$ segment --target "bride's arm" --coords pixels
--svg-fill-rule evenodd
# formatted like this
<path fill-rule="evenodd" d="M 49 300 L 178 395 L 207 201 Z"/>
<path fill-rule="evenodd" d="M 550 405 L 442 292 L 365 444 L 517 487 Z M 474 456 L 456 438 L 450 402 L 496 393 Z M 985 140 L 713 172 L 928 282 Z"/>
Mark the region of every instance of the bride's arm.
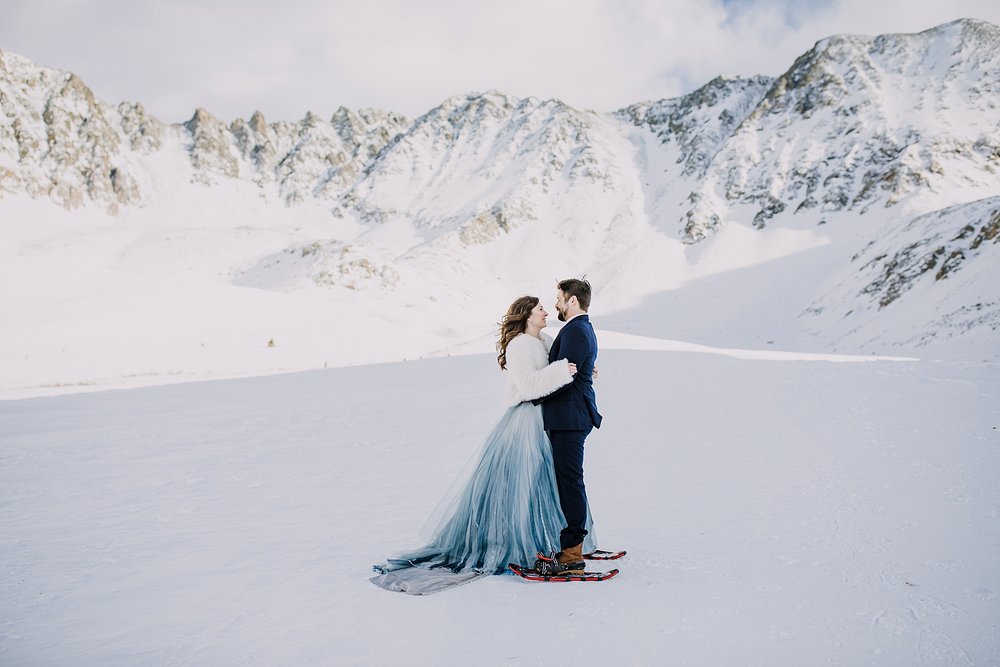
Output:
<path fill-rule="evenodd" d="M 530 347 L 538 342 L 518 337 L 511 341 L 506 352 L 507 370 L 510 374 L 517 391 L 517 398 L 521 401 L 528 401 L 548 395 L 573 380 L 568 360 L 560 359 L 539 369 L 535 365 Z"/>

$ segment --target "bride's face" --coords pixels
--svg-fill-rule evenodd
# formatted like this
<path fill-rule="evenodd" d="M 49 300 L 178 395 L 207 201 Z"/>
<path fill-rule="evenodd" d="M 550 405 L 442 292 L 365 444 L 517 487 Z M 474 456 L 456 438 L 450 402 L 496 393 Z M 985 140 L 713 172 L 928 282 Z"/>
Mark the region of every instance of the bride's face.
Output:
<path fill-rule="evenodd" d="M 532 310 L 527 322 L 539 329 L 544 329 L 547 325 L 547 318 L 548 314 L 544 309 L 540 301 Z"/>

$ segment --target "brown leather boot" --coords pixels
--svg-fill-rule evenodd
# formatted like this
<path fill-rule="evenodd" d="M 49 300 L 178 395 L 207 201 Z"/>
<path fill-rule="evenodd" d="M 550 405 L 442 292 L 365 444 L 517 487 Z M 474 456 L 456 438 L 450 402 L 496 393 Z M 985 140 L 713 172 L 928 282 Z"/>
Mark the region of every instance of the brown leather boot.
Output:
<path fill-rule="evenodd" d="M 556 556 L 559 568 L 561 574 L 582 574 L 586 566 L 582 551 L 582 543 L 573 547 L 566 548 L 559 552 Z"/>

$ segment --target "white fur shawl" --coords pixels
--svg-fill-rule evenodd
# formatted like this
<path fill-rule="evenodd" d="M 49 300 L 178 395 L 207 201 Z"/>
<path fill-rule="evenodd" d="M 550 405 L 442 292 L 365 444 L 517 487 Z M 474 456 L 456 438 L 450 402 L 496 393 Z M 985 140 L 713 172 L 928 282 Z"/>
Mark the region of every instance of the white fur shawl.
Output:
<path fill-rule="evenodd" d="M 568 360 L 562 359 L 548 364 L 548 352 L 553 340 L 548 335 L 541 333 L 541 340 L 527 334 L 521 334 L 511 340 L 506 349 L 506 358 L 508 381 L 505 397 L 507 405 L 511 405 L 548 395 L 557 389 L 573 381 L 568 369 Z"/>

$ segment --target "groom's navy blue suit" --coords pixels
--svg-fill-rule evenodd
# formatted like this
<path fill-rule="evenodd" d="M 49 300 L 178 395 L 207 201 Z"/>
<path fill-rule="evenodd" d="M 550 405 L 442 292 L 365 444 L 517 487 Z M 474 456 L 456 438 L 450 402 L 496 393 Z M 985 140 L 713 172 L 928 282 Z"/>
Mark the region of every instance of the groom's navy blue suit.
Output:
<path fill-rule="evenodd" d="M 541 403 L 544 426 L 549 433 L 553 451 L 553 459 L 560 501 L 567 523 L 561 534 L 561 548 L 566 549 L 581 544 L 586 535 L 587 499 L 583 476 L 584 441 L 594 427 L 600 428 L 602 418 L 597 408 L 592 375 L 598 351 L 597 340 L 587 314 L 580 314 L 566 323 L 553 342 L 549 355 L 549 363 L 564 358 L 578 366 L 573 381 L 551 394 L 535 401 Z"/>

